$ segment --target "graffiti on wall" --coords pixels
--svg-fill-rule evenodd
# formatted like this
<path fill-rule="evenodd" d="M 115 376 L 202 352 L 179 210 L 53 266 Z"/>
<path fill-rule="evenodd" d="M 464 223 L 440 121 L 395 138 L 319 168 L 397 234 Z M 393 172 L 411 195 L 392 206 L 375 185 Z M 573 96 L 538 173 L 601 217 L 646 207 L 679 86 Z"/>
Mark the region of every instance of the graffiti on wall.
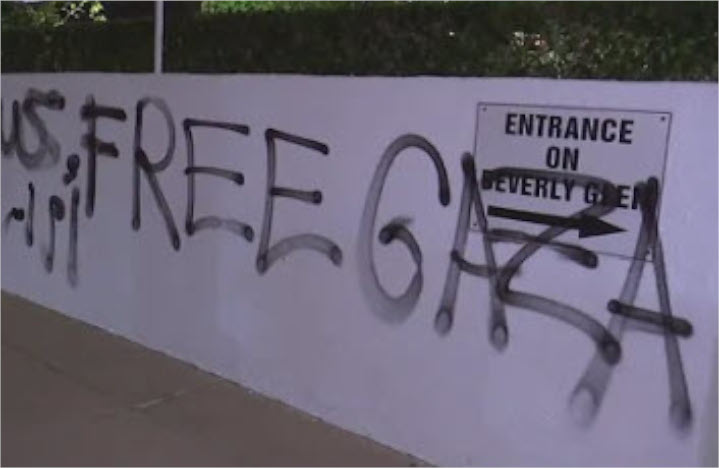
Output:
<path fill-rule="evenodd" d="M 621 361 L 623 332 L 631 328 L 654 334 L 663 341 L 669 377 L 669 420 L 674 427 L 684 432 L 691 427 L 692 413 L 678 340 L 692 337 L 692 323 L 673 314 L 658 222 L 660 183 L 656 176 L 637 181 L 631 190 L 640 226 L 622 289 L 607 299 L 608 320 L 603 323 L 586 312 L 555 299 L 512 288 L 512 280 L 540 249 L 551 249 L 569 262 L 569 268 L 595 269 L 601 260 L 597 253 L 585 247 L 556 239 L 585 219 L 601 220 L 622 204 L 626 191 L 609 180 L 574 170 L 565 171 L 506 166 L 477 169 L 474 156 L 468 152 L 461 157 L 462 187 L 456 191 L 459 202 L 453 241 L 447 245 L 447 269 L 433 324 L 437 334 L 447 336 L 455 324 L 455 306 L 463 274 L 488 281 L 490 294 L 486 305 L 489 342 L 499 354 L 510 345 L 510 320 L 513 310 L 528 310 L 561 322 L 587 336 L 597 348 L 570 397 L 570 406 L 579 413 L 581 423 L 588 425 L 596 419 L 615 367 Z M 267 168 L 262 223 L 257 227 L 238 219 L 195 213 L 196 183 L 207 178 L 242 189 L 246 175 L 239 171 L 200 164 L 194 138 L 197 132 L 209 128 L 248 138 L 252 129 L 246 124 L 187 117 L 181 121 L 181 135 L 167 101 L 154 95 L 137 100 L 133 119 L 121 108 L 99 104 L 90 94 L 78 113 L 87 130 L 79 139 L 84 152 L 63 157 L 61 145 L 38 112 L 65 112 L 66 103 L 61 91 L 29 89 L 22 100 L 13 100 L 7 113 L 5 100 L 2 104 L 2 158 L 16 158 L 29 176 L 25 200 L 19 201 L 4 214 L 4 231 L 23 229 L 26 248 L 33 248 L 40 241 L 41 260 L 47 274 L 56 271 L 56 229 L 68 229 L 65 275 L 70 287 L 77 287 L 82 276 L 77 256 L 81 238 L 78 220 L 81 203 L 85 217 L 90 220 L 103 201 L 97 197 L 103 158 L 122 158 L 115 143 L 100 139 L 98 125 L 109 120 L 134 126 L 131 192 L 128 229 L 142 230 L 143 202 L 140 188 L 145 183 L 165 226 L 169 248 L 179 252 L 183 243 L 179 213 L 173 213 L 158 176 L 173 164 L 183 164 L 186 183 L 184 235 L 189 238 L 204 230 L 225 230 L 249 243 L 258 242 L 255 264 L 256 274 L 263 275 L 278 261 L 303 248 L 320 254 L 335 268 L 343 268 L 343 246 L 324 235 L 310 231 L 272 240 L 275 200 L 288 199 L 321 208 L 324 197 L 322 190 L 277 185 L 277 167 L 284 155 L 279 154 L 277 142 L 293 145 L 318 158 L 331 157 L 331 145 L 308 136 L 269 127 L 263 132 Z M 408 319 L 416 308 L 424 286 L 422 247 L 410 228 L 409 215 L 400 213 L 377 229 L 383 190 L 395 160 L 407 154 L 425 159 L 436 177 L 437 202 L 448 210 L 453 192 L 441 152 L 426 138 L 417 134 L 399 134 L 379 157 L 366 194 L 355 247 L 359 286 L 376 316 L 383 322 L 399 324 Z M 532 178 L 568 188 L 602 192 L 586 200 L 588 205 L 561 222 L 532 235 L 520 229 L 490 228 L 481 189 L 496 185 L 499 179 Z M 376 263 L 375 242 L 385 245 L 397 242 L 407 250 L 414 265 L 414 272 L 405 290 L 395 297 L 382 284 Z M 143 141 L 145 112 L 150 108 L 157 110 L 166 124 L 168 139 L 164 154 L 148 154 Z M 32 176 L 35 171 L 60 168 L 62 184 L 68 189 L 40 200 Z M 660 310 L 650 310 L 636 303 L 638 288 L 646 268 L 653 268 Z M 482 263 L 466 257 L 472 216 L 478 224 L 484 256 Z M 501 243 L 516 246 L 516 251 L 504 264 L 499 262 L 494 247 Z M 35 216 L 47 216 L 49 233 L 35 233 Z M 186 161 L 175 161 L 179 139 L 184 137 Z M 80 187 L 78 175 L 85 170 L 85 187 Z M 29 150 L 29 139 L 35 141 L 36 150 Z"/>

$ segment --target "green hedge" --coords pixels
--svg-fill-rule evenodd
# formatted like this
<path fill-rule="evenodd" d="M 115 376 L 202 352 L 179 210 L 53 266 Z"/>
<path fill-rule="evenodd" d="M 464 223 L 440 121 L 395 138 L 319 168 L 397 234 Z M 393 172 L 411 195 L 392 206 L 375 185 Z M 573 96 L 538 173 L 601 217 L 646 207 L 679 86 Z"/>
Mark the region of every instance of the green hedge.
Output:
<path fill-rule="evenodd" d="M 22 72 L 26 71 L 39 72 L 85 71 L 147 72 L 153 69 L 154 24 L 152 19 L 131 21 L 99 23 L 78 23 L 56 28 L 19 29 L 2 25 L 2 72 Z"/>
<path fill-rule="evenodd" d="M 332 8 L 274 9 L 255 8 L 235 14 L 207 14 L 166 22 L 165 71 L 216 73 L 249 72 L 360 75 L 541 76 L 545 77 L 650 80 L 717 80 L 717 2 L 410 2 L 343 2 Z M 152 67 L 152 26 L 146 23 L 117 25 L 110 22 L 104 25 L 66 27 L 58 30 L 27 33 L 3 29 L 3 71 L 49 71 L 89 69 L 108 71 L 149 71 Z M 43 37 L 48 46 L 27 45 L 31 36 Z M 121 53 L 107 55 L 119 43 Z"/>

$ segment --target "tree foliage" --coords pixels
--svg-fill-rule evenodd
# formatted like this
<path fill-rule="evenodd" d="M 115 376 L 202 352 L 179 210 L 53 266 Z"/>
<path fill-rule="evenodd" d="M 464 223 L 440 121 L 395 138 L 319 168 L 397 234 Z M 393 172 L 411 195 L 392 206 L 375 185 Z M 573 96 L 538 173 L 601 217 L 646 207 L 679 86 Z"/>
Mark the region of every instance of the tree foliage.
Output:
<path fill-rule="evenodd" d="M 52 1 L 29 3 L 4 1 L 1 5 L 2 11 L 2 26 L 31 28 L 46 27 L 58 27 L 74 21 L 92 21 L 103 22 L 107 20 L 103 4 L 99 1 L 83 0 L 79 1 Z"/>

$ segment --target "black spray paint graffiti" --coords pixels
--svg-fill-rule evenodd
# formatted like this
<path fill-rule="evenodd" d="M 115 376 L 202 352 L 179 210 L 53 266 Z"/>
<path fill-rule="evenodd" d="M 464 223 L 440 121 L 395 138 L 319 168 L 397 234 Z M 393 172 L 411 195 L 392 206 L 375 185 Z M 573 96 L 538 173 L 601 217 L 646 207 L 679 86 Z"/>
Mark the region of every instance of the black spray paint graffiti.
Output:
<path fill-rule="evenodd" d="M 212 128 L 230 131 L 243 135 L 249 135 L 249 126 L 215 121 L 191 119 L 186 119 L 182 122 L 187 144 L 187 167 L 185 171 L 187 178 L 187 192 L 188 196 L 187 203 L 185 228 L 188 236 L 192 236 L 198 231 L 205 229 L 223 229 L 245 238 L 249 243 L 254 239 L 254 232 L 252 227 L 235 219 L 227 218 L 222 218 L 218 216 L 204 216 L 197 219 L 194 218 L 195 195 L 195 178 L 197 174 L 203 174 L 228 180 L 240 186 L 244 184 L 244 176 L 241 172 L 213 167 L 195 165 L 195 155 L 192 128 Z"/>
<path fill-rule="evenodd" d="M 55 222 L 64 220 L 65 213 L 65 208 L 63 200 L 54 195 L 49 198 L 49 210 L 48 208 L 50 224 L 49 225 L 50 232 L 49 237 L 49 247 L 43 248 L 44 252 L 44 265 L 48 273 L 52 272 L 54 262 L 55 248 Z"/>
<path fill-rule="evenodd" d="M 265 133 L 267 149 L 267 188 L 262 226 L 256 263 L 256 270 L 262 275 L 278 260 L 299 249 L 315 250 L 327 256 L 333 264 L 340 266 L 342 261 L 342 252 L 338 245 L 326 237 L 311 233 L 298 234 L 280 240 L 270 247 L 270 238 L 273 215 L 274 197 L 284 197 L 319 205 L 322 201 L 322 192 L 318 190 L 309 191 L 275 186 L 277 139 L 313 150 L 325 156 L 329 154 L 329 147 L 321 142 L 269 128 Z M 137 117 L 135 131 L 135 172 L 133 198 L 133 228 L 137 231 L 140 227 L 139 169 L 143 169 L 165 222 L 174 250 L 180 250 L 180 239 L 171 210 L 157 180 L 156 174 L 166 169 L 171 164 L 175 146 L 175 125 L 169 106 L 160 98 L 144 98 L 137 104 Z M 222 218 L 218 216 L 204 216 L 198 219 L 194 219 L 195 184 L 197 175 L 202 174 L 232 181 L 238 185 L 243 185 L 245 178 L 241 172 L 221 168 L 195 165 L 195 149 L 192 128 L 212 128 L 232 131 L 241 135 L 249 135 L 250 130 L 248 126 L 233 123 L 185 118 L 183 125 L 187 146 L 188 164 L 184 173 L 188 177 L 187 192 L 187 204 L 185 226 L 186 233 L 190 236 L 203 229 L 224 229 L 239 235 L 251 243 L 254 238 L 254 230 L 250 225 L 235 219 Z M 142 148 L 143 108 L 150 102 L 164 115 L 168 130 L 169 141 L 165 156 L 158 163 L 151 163 Z"/>
<path fill-rule="evenodd" d="M 609 365 L 619 361 L 622 349 L 612 334 L 600 323 L 587 314 L 577 309 L 550 299 L 531 294 L 510 290 L 509 284 L 516 270 L 529 258 L 543 246 L 567 230 L 567 227 L 556 226 L 547 229 L 537 237 L 538 242 L 531 241 L 523 246 L 506 264 L 502 272 L 498 275 L 495 290 L 504 303 L 539 312 L 563 321 L 583 331 L 594 341 L 601 356 Z M 530 173 L 534 176 L 550 179 L 571 177 L 577 187 L 584 187 L 592 185 L 605 187 L 605 198 L 607 205 L 593 205 L 572 216 L 575 218 L 583 216 L 602 217 L 613 210 L 613 205 L 609 202 L 617 198 L 617 192 L 613 185 L 607 181 L 593 177 L 579 175 L 575 173 L 566 174 L 543 170 L 530 170 L 514 168 L 501 168 L 491 172 L 485 171 L 484 177 L 511 175 L 521 176 Z M 482 227 L 487 225 L 483 209 L 477 209 L 477 215 Z M 583 265 L 596 265 L 596 257 Z M 474 196 L 479 200 L 479 192 L 474 186 Z M 472 161 L 471 156 L 466 156 L 465 161 Z"/>
<path fill-rule="evenodd" d="M 6 138 L 4 124 L 2 128 L 2 156 L 10 156 L 14 151 L 17 155 L 19 160 L 24 167 L 30 170 L 50 167 L 57 163 L 60 153 L 60 146 L 56 139 L 49 133 L 44 122 L 37 112 L 38 106 L 53 110 L 63 110 L 65 106 L 65 99 L 58 91 L 52 90 L 46 93 L 31 88 L 27 92 L 22 104 L 22 115 L 18 101 L 13 101 L 10 136 Z M 31 152 L 26 145 L 23 122 L 24 118 L 35 129 L 37 141 L 37 148 Z M 4 101 L 2 107 L 3 121 L 5 116 Z"/>
<path fill-rule="evenodd" d="M 300 234 L 285 238 L 276 242 L 273 246 L 269 245 L 270 239 L 274 198 L 283 197 L 318 205 L 322 203 L 322 192 L 318 190 L 311 191 L 275 186 L 276 174 L 276 141 L 280 140 L 313 150 L 325 156 L 329 155 L 329 147 L 320 142 L 272 129 L 266 129 L 265 136 L 267 148 L 267 188 L 265 196 L 265 206 L 262 229 L 256 263 L 256 269 L 262 275 L 279 259 L 298 249 L 310 249 L 324 254 L 335 266 L 340 266 L 342 261 L 342 252 L 338 245 L 326 237 L 310 233 Z"/>
<path fill-rule="evenodd" d="M 536 236 L 508 229 L 488 229 L 473 157 L 466 153 L 462 160 L 463 181 L 454 239 L 449 252 L 447 272 L 434 322 L 436 333 L 445 336 L 452 330 L 461 273 L 488 279 L 490 285 L 488 334 L 491 345 L 500 352 L 509 345 L 507 306 L 534 311 L 565 323 L 589 336 L 598 350 L 570 397 L 571 405 L 587 423 L 595 419 L 614 368 L 621 358 L 621 341 L 624 330 L 630 327 L 663 335 L 670 379 L 670 416 L 673 426 L 684 429 L 691 425 L 691 409 L 677 337 L 690 337 L 693 331 L 690 321 L 672 315 L 657 216 L 658 182 L 654 178 L 635 186 L 643 219 L 634 254 L 620 296 L 607 302 L 611 320 L 606 327 L 587 313 L 553 299 L 512 289 L 510 285 L 524 264 L 541 248 L 550 249 L 582 268 L 597 268 L 598 255 L 580 246 L 555 241 L 568 227 L 552 226 Z M 411 147 L 431 161 L 437 176 L 439 205 L 450 205 L 450 184 L 441 154 L 433 144 L 420 135 L 408 134 L 396 138 L 382 154 L 367 192 L 356 249 L 360 284 L 374 311 L 384 321 L 397 324 L 405 321 L 416 307 L 423 288 L 422 250 L 405 216 L 397 216 L 379 229 L 378 240 L 384 246 L 398 240 L 408 251 L 416 269 L 409 284 L 399 296 L 391 296 L 378 279 L 373 242 L 378 212 L 386 179 L 397 157 Z M 165 100 L 155 97 L 143 97 L 136 105 L 132 162 L 133 166 L 131 224 L 135 231 L 141 228 L 140 173 L 144 174 L 169 235 L 171 249 L 181 249 L 180 233 L 158 177 L 172 163 L 176 145 L 175 121 Z M 270 244 L 275 198 L 287 198 L 318 206 L 322 204 L 323 192 L 276 185 L 278 143 L 294 145 L 326 157 L 331 152 L 328 145 L 316 140 L 270 128 L 264 132 L 267 155 L 266 191 L 256 264 L 257 273 L 265 274 L 274 263 L 300 248 L 317 251 L 338 267 L 342 264 L 343 252 L 333 240 L 315 233 L 294 234 Z M 16 153 L 23 167 L 30 170 L 56 165 L 61 148 L 36 111 L 37 105 L 53 110 L 63 110 L 66 101 L 60 92 L 29 90 L 22 105 L 13 101 L 10 136 L 6 138 L 3 125 L 2 147 L 3 157 Z M 187 146 L 185 231 L 189 238 L 202 230 L 224 229 L 252 243 L 255 232 L 251 226 L 238 220 L 214 215 L 195 217 L 196 178 L 207 176 L 243 186 L 246 174 L 231 169 L 198 165 L 193 132 L 209 128 L 249 136 L 251 127 L 233 123 L 187 118 L 182 121 Z M 88 130 L 80 139 L 87 156 L 85 215 L 89 219 L 93 217 L 97 193 L 97 155 L 103 155 L 118 160 L 122 158 L 115 144 L 97 139 L 97 119 L 102 118 L 126 122 L 124 109 L 97 105 L 90 94 L 79 112 Z M 56 254 L 56 223 L 63 223 L 68 209 L 68 231 L 67 280 L 74 288 L 78 283 L 78 255 L 80 188 L 72 186 L 69 207 L 57 193 L 48 197 L 49 232 L 47 245 L 41 245 L 44 270 L 52 273 Z M 600 201 L 571 216 L 605 217 L 617 205 L 618 189 L 606 180 L 584 175 L 506 167 L 484 171 L 481 182 L 483 187 L 497 177 L 520 176 L 570 180 L 575 187 L 603 187 Z M 143 147 L 144 111 L 150 105 L 160 112 L 167 126 L 168 144 L 163 157 L 153 163 Z M 29 182 L 27 208 L 12 207 L 4 217 L 4 228 L 22 221 L 25 225 L 25 242 L 29 248 L 34 242 L 35 185 Z M 652 257 L 659 300 L 659 313 L 634 304 L 648 255 Z M 486 265 L 474 263 L 465 257 L 472 210 L 479 222 Z M 79 177 L 80 157 L 73 153 L 67 157 L 62 182 L 67 187 Z M 498 265 L 493 245 L 500 242 L 520 245 L 518 251 L 503 265 Z M 39 146 L 33 153 L 27 150 L 22 127 L 23 116 L 36 131 Z"/>
<path fill-rule="evenodd" d="M 64 221 L 66 208 L 62 199 L 56 195 L 51 195 L 48 200 L 49 231 L 48 244 L 41 246 L 42 263 L 48 273 L 53 272 L 56 244 L 56 222 Z M 77 286 L 77 250 L 78 228 L 78 218 L 77 214 L 80 196 L 78 187 L 73 187 L 71 198 L 68 253 L 67 275 L 68 281 L 72 287 Z M 12 207 L 4 219 L 3 227 L 6 232 L 11 221 L 25 221 L 25 243 L 30 248 L 34 243 L 34 220 L 35 188 L 33 184 L 28 183 L 28 204 L 27 213 L 23 208 Z M 76 167 L 74 162 L 68 162 L 68 166 Z"/>
<path fill-rule="evenodd" d="M 180 237 L 170 208 L 159 184 L 156 174 L 165 170 L 172 162 L 175 146 L 175 127 L 174 120 L 170 111 L 164 100 L 150 97 L 145 97 L 138 102 L 136 108 L 136 120 L 134 144 L 133 203 L 132 226 L 134 230 L 139 230 L 141 226 L 140 181 L 140 170 L 144 173 L 163 218 L 174 249 L 179 251 L 181 244 Z M 168 145 L 165 155 L 160 161 L 152 163 L 142 147 L 143 114 L 145 107 L 149 104 L 155 106 L 162 114 L 167 125 L 168 137 Z"/>
<path fill-rule="evenodd" d="M 610 300 L 607 306 L 611 316 L 608 328 L 586 313 L 553 299 L 511 289 L 509 285 L 523 264 L 541 248 L 551 248 L 567 259 L 585 268 L 597 268 L 598 255 L 582 247 L 554 241 L 569 227 L 552 226 L 537 236 L 510 230 L 489 229 L 477 180 L 477 173 L 472 155 L 467 153 L 462 158 L 463 186 L 454 240 L 450 253 L 447 274 L 439 307 L 434 322 L 435 331 L 446 336 L 454 322 L 454 310 L 461 272 L 485 278 L 490 282 L 489 312 L 489 341 L 500 352 L 508 346 L 509 338 L 505 305 L 537 312 L 561 321 L 583 332 L 593 340 L 597 349 L 595 356 L 570 397 L 570 404 L 580 423 L 589 424 L 595 419 L 614 367 L 621 358 L 621 336 L 628 323 L 639 324 L 635 327 L 664 335 L 670 386 L 670 421 L 675 428 L 685 431 L 691 424 L 691 408 L 677 338 L 692 336 L 692 325 L 685 319 L 672 317 L 662 250 L 657 221 L 658 182 L 654 177 L 635 187 L 640 196 L 642 224 L 634 256 L 619 300 Z M 417 270 L 404 294 L 396 298 L 389 296 L 379 281 L 374 261 L 372 245 L 378 207 L 383 186 L 393 159 L 404 149 L 413 146 L 423 149 L 435 164 L 440 181 L 440 200 L 444 206 L 449 202 L 449 189 L 440 155 L 428 141 L 414 135 L 405 135 L 392 142 L 379 162 L 368 192 L 361 222 L 357 252 L 360 282 L 373 310 L 388 323 L 398 323 L 408 318 L 417 303 L 422 287 L 421 249 L 411 232 L 396 218 L 380 230 L 377 238 L 383 245 L 395 239 L 401 239 L 411 252 Z M 602 201 L 574 214 L 571 218 L 607 216 L 614 208 L 620 192 L 607 180 L 579 174 L 506 167 L 483 172 L 482 186 L 491 185 L 493 177 L 521 176 L 542 177 L 548 180 L 571 178 L 574 187 L 602 187 Z M 660 313 L 633 306 L 646 258 L 650 252 L 653 259 L 660 306 Z M 475 264 L 464 258 L 473 207 L 482 235 L 486 265 Z M 508 242 L 522 246 L 502 267 L 497 265 L 493 243 Z"/>
<path fill-rule="evenodd" d="M 642 223 L 635 250 L 619 299 L 609 301 L 608 308 L 613 314 L 609 322 L 609 330 L 617 339 L 621 338 L 630 318 L 641 323 L 658 326 L 664 338 L 669 378 L 670 396 L 669 414 L 672 425 L 681 430 L 689 429 L 692 419 L 692 412 L 680 353 L 676 335 L 690 336 L 692 327 L 685 319 L 673 320 L 670 302 L 661 239 L 658 233 L 657 205 L 658 199 L 658 181 L 652 177 L 646 183 L 641 185 L 641 203 Z M 607 389 L 612 372 L 611 368 L 595 356 L 572 393 L 571 402 L 576 415 L 584 422 L 590 421 L 595 417 Z M 645 264 L 643 260 L 650 253 L 653 259 L 660 311 L 655 312 L 633 306 Z"/>
<path fill-rule="evenodd" d="M 86 216 L 90 219 L 93 215 L 95 206 L 97 171 L 97 156 L 101 155 L 113 158 L 118 158 L 119 153 L 114 143 L 105 142 L 97 138 L 97 120 L 102 117 L 119 121 L 126 121 L 126 114 L 122 109 L 96 105 L 94 98 L 91 94 L 81 109 L 81 119 L 87 122 L 88 127 L 86 134 L 82 136 L 81 143 L 83 147 L 87 150 L 87 176 L 86 207 Z M 68 168 L 70 175 L 74 172 L 68 159 Z"/>
<path fill-rule="evenodd" d="M 373 312 L 388 323 L 399 323 L 407 319 L 417 303 L 422 289 L 423 282 L 421 250 L 410 230 L 406 226 L 406 220 L 397 218 L 384 226 L 380 231 L 379 238 L 381 243 L 386 245 L 395 240 L 402 242 L 409 250 L 415 265 L 416 270 L 411 281 L 403 293 L 397 297 L 392 297 L 380 283 L 375 264 L 372 239 L 375 228 L 378 208 L 385 181 L 393 162 L 403 150 L 414 147 L 423 151 L 433 164 L 438 176 L 439 200 L 441 205 L 446 206 L 450 203 L 450 188 L 446 170 L 438 150 L 428 141 L 421 136 L 409 134 L 401 136 L 392 142 L 382 156 L 374 174 L 367 196 L 361 220 L 357 251 L 357 261 L 360 272 L 359 279 L 362 290 L 370 300 Z"/>
<path fill-rule="evenodd" d="M 3 157 L 10 157 L 14 152 L 23 167 L 29 170 L 45 169 L 55 166 L 59 159 L 61 148 L 57 140 L 49 131 L 45 122 L 37 112 L 37 106 L 53 110 L 65 110 L 65 97 L 56 90 L 44 92 L 29 88 L 22 104 L 22 113 L 18 101 L 13 101 L 12 108 L 10 136 L 6 138 L 3 124 L 2 145 Z M 50 274 L 53 270 L 55 260 L 56 238 L 56 223 L 64 220 L 66 208 L 62 199 L 56 195 L 51 195 L 48 199 L 48 243 L 40 246 L 43 267 Z M 28 185 L 28 197 L 27 210 L 17 207 L 12 207 L 4 219 L 3 228 L 7 232 L 11 221 L 25 221 L 25 242 L 28 247 L 32 247 L 34 243 L 35 186 L 31 181 Z M 79 190 L 73 186 L 70 219 L 70 233 L 68 249 L 68 281 L 74 287 L 77 283 L 77 207 L 79 203 Z M 68 185 L 76 179 L 80 164 L 80 158 L 75 154 L 71 154 L 66 161 L 67 172 L 62 177 L 64 185 Z M 37 147 L 34 151 L 29 150 L 22 120 L 26 120 L 36 133 Z M 94 121 L 89 141 L 94 141 Z M 104 146 L 100 146 L 100 151 L 104 151 Z"/>
<path fill-rule="evenodd" d="M 63 185 L 69 185 L 77 177 L 80 163 L 80 160 L 77 154 L 72 154 L 67 158 L 66 164 L 67 172 L 63 176 Z"/>
<path fill-rule="evenodd" d="M 78 210 L 80 198 L 80 193 L 78 187 L 73 187 L 72 192 L 70 216 L 70 226 L 68 251 L 67 276 L 70 285 L 74 287 L 77 286 L 78 280 L 78 261 L 77 257 L 78 237 Z"/>
<path fill-rule="evenodd" d="M 16 221 L 20 222 L 25 220 L 25 242 L 28 247 L 32 246 L 34 241 L 33 230 L 34 206 L 34 187 L 32 183 L 28 183 L 28 190 L 29 193 L 27 214 L 23 208 L 13 207 L 10 210 L 4 217 L 3 226 L 4 231 L 7 231 L 11 222 Z"/>
<path fill-rule="evenodd" d="M 35 193 L 34 187 L 32 183 L 29 183 L 28 186 L 29 195 L 28 208 L 28 213 L 26 219 L 26 224 L 25 237 L 27 246 L 32 246 L 34 239 L 34 232 L 33 225 L 34 215 Z"/>
<path fill-rule="evenodd" d="M 29 194 L 27 214 L 24 208 L 12 207 L 3 219 L 3 227 L 4 231 L 8 230 L 11 222 L 16 221 L 20 222 L 25 220 L 25 241 L 27 246 L 32 247 L 34 240 L 33 229 L 34 207 L 34 185 L 29 182 L 28 187 Z"/>
<path fill-rule="evenodd" d="M 163 99 L 150 96 L 139 99 L 136 105 L 133 149 L 132 214 L 131 226 L 136 231 L 141 228 L 141 171 L 144 175 L 166 227 L 172 248 L 179 251 L 181 244 L 180 234 L 168 201 L 161 187 L 158 175 L 172 164 L 176 146 L 175 121 L 168 105 Z M 299 249 L 309 249 L 323 253 L 336 267 L 342 264 L 342 251 L 336 243 L 325 237 L 311 232 L 289 236 L 270 245 L 274 198 L 288 198 L 316 205 L 321 205 L 323 197 L 321 190 L 307 191 L 275 185 L 277 160 L 277 141 L 300 146 L 327 156 L 330 148 L 322 142 L 269 128 L 265 133 L 267 152 L 267 186 L 261 234 L 256 262 L 256 270 L 262 275 L 278 260 Z M 187 178 L 187 199 L 185 223 L 185 231 L 189 238 L 204 229 L 224 229 L 253 242 L 255 232 L 251 226 L 236 219 L 208 216 L 195 217 L 196 176 L 203 175 L 228 180 L 242 186 L 246 178 L 241 172 L 195 164 L 196 152 L 192 130 L 207 128 L 231 131 L 243 136 L 249 135 L 251 129 L 246 125 L 224 122 L 187 118 L 182 121 L 186 141 L 188 161 L 184 172 Z M 40 146 L 32 155 L 24 147 L 19 103 L 13 102 L 12 129 L 9 139 L 3 134 L 3 155 L 10 156 L 14 150 L 25 167 L 35 169 L 54 165 L 59 153 L 59 145 L 35 110 L 36 105 L 63 110 L 65 98 L 55 90 L 45 93 L 30 89 L 23 104 L 24 115 L 36 130 Z M 87 125 L 87 131 L 79 140 L 87 158 L 85 215 L 89 219 L 93 217 L 96 205 L 98 173 L 97 156 L 120 159 L 120 153 L 115 144 L 97 138 L 97 121 L 102 118 L 122 122 L 127 120 L 125 111 L 121 108 L 96 104 L 95 97 L 89 94 L 80 109 L 80 117 Z M 153 163 L 143 147 L 144 116 L 146 108 L 150 105 L 159 111 L 167 126 L 168 142 L 164 157 Z M 78 282 L 78 208 L 80 201 L 80 191 L 74 186 L 71 193 L 67 274 L 68 281 L 73 288 Z M 48 273 L 52 272 L 55 258 L 55 223 L 65 219 L 65 204 L 59 196 L 53 194 L 49 199 L 49 245 L 42 247 L 43 265 Z M 8 229 L 12 221 L 25 221 L 27 246 L 32 246 L 35 196 L 35 186 L 30 182 L 28 209 L 13 207 L 4 218 L 4 229 Z M 64 186 L 70 185 L 79 176 L 80 158 L 76 153 L 66 158 L 66 172 L 61 176 Z"/>

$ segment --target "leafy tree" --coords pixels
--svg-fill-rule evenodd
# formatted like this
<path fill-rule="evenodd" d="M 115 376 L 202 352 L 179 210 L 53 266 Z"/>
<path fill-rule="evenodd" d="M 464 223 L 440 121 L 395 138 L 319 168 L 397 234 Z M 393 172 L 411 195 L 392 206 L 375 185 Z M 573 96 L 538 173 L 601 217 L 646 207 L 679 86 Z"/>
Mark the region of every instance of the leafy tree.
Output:
<path fill-rule="evenodd" d="M 107 20 L 103 5 L 100 1 L 83 0 L 79 1 L 52 1 L 27 3 L 2 1 L 2 27 L 8 26 L 29 28 L 46 27 L 58 27 L 70 22 L 83 21 L 103 22 Z"/>

